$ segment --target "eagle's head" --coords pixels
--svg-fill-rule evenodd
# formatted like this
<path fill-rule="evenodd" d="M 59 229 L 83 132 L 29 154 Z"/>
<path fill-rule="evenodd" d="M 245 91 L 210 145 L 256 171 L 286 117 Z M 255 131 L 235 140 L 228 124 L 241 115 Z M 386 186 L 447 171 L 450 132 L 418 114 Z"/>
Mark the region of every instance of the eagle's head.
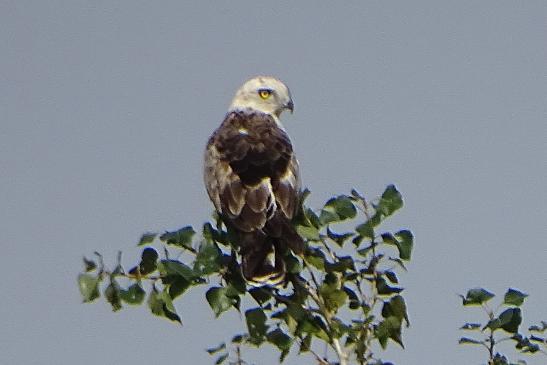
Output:
<path fill-rule="evenodd" d="M 249 109 L 258 111 L 278 117 L 286 109 L 293 111 L 294 105 L 288 87 L 282 82 L 274 77 L 264 76 L 258 76 L 247 81 L 239 88 L 234 97 L 230 106 L 230 111 Z"/>

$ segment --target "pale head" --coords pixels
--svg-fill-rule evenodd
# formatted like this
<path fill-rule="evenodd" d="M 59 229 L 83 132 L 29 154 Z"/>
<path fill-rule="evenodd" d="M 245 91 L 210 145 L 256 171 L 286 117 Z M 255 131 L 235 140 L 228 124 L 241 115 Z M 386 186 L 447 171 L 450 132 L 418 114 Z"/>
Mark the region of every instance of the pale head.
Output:
<path fill-rule="evenodd" d="M 278 117 L 283 110 L 287 109 L 292 112 L 294 107 L 288 87 L 282 82 L 274 77 L 264 76 L 258 76 L 247 81 L 239 88 L 234 97 L 230 106 L 230 111 L 248 109 L 255 110 Z"/>

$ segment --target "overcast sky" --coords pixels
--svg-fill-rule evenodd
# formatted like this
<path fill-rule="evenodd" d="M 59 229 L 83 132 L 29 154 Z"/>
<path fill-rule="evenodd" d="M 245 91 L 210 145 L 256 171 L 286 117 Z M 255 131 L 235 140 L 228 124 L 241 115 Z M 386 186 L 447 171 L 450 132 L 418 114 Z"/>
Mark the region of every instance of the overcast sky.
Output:
<path fill-rule="evenodd" d="M 412 325 L 404 334 L 405 351 L 394 347 L 381 357 L 399 364 L 485 364 L 487 354 L 479 348 L 457 346 L 460 324 L 481 318 L 476 310 L 463 310 L 457 294 L 479 285 L 502 295 L 509 285 L 530 294 L 524 306 L 525 325 L 547 319 L 547 1 L 349 1 L 337 6 L 313 1 L 256 3 L 239 1 L 161 1 L 0 1 L 0 6 L 0 216 L 1 248 L 0 363 L 7 364 L 211 364 L 212 360 L 204 350 L 244 330 L 244 323 L 233 310 L 216 321 L 199 288 L 175 303 L 185 325 L 181 327 L 151 315 L 145 307 L 129 308 L 114 314 L 105 302 L 83 306 L 76 284 L 82 257 L 98 250 L 112 263 L 118 250 L 123 250 L 126 266 L 135 262 L 140 252 L 135 244 L 143 231 L 161 231 L 204 222 L 212 210 L 202 182 L 202 153 L 207 137 L 220 123 L 234 92 L 246 78 L 259 74 L 275 75 L 290 85 L 296 112 L 283 118 L 299 158 L 305 184 L 313 193 L 309 203 L 316 208 L 333 194 L 348 192 L 353 186 L 370 197 L 381 193 L 387 184 L 395 183 L 405 197 L 406 207 L 394 218 L 393 226 L 410 228 L 416 235 L 415 253 L 408 272 L 401 276 Z M 261 365 L 276 363 L 275 350 L 247 351 L 247 359 Z M 291 356 L 285 363 L 295 365 L 312 361 Z M 532 365 L 545 364 L 545 358 L 525 358 Z"/>

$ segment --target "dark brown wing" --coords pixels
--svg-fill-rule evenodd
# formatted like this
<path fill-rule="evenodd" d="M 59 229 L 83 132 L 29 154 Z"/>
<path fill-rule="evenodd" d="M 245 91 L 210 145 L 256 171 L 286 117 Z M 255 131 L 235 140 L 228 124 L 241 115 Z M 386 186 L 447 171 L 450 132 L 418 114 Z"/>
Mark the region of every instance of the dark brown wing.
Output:
<path fill-rule="evenodd" d="M 257 112 L 230 112 L 210 139 L 206 149 L 204 178 L 208 193 L 217 210 L 237 228 L 248 233 L 263 228 L 276 212 L 281 212 L 288 221 L 292 218 L 296 209 L 300 184 L 298 166 L 289 138 L 284 130 L 278 126 L 272 116 Z"/>
<path fill-rule="evenodd" d="M 210 138 L 205 153 L 205 162 L 204 177 L 208 193 L 216 208 L 226 223 L 230 224 L 238 231 L 241 257 L 241 271 L 247 281 L 253 285 L 281 285 L 285 280 L 285 265 L 283 257 L 288 248 L 299 254 L 303 251 L 303 242 L 290 223 L 297 209 L 300 184 L 298 165 L 289 138 L 283 129 L 279 127 L 272 116 L 257 112 L 240 112 L 230 112 L 221 125 Z"/>

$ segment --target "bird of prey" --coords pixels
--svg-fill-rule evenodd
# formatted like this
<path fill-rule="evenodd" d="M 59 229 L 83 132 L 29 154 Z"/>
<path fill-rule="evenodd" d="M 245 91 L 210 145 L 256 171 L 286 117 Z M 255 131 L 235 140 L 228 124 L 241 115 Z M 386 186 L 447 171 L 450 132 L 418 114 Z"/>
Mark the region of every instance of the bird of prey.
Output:
<path fill-rule="evenodd" d="M 299 168 L 290 139 L 279 119 L 284 109 L 293 112 L 294 105 L 288 87 L 278 79 L 272 77 L 260 76 L 246 81 L 236 92 L 224 120 L 208 141 L 204 158 L 204 180 L 208 194 L 219 214 L 227 226 L 236 231 L 241 255 L 241 270 L 244 277 L 252 286 L 278 286 L 285 282 L 285 266 L 284 257 L 289 249 L 299 255 L 303 250 L 303 241 L 291 224 L 291 220 L 295 215 L 299 205 L 300 179 Z"/>

